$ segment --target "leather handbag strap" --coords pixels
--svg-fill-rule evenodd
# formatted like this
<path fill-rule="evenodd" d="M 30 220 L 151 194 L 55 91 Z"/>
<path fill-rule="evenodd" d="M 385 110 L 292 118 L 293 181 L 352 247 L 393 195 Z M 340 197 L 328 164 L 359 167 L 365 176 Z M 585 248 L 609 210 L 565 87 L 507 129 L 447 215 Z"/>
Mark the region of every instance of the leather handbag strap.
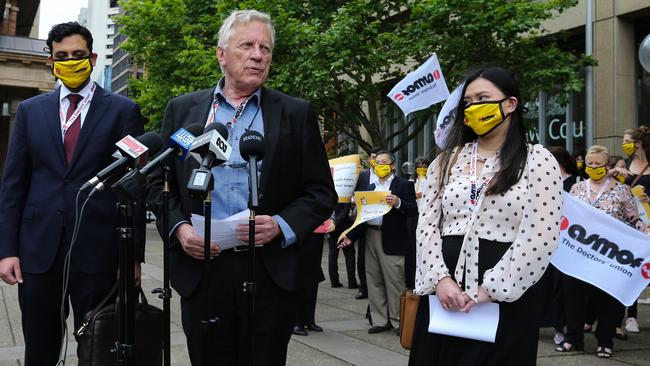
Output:
<path fill-rule="evenodd" d="M 89 312 L 80 327 L 73 333 L 77 336 L 83 335 L 86 329 L 91 322 L 94 317 L 98 314 L 101 309 L 105 307 L 117 292 L 119 287 L 119 282 L 116 282 L 109 292 L 95 308 Z"/>
<path fill-rule="evenodd" d="M 643 175 L 643 173 L 647 170 L 650 165 L 650 163 L 647 163 L 645 167 L 636 177 L 632 182 L 630 185 L 630 187 L 634 187 L 635 185 L 638 181 Z"/>

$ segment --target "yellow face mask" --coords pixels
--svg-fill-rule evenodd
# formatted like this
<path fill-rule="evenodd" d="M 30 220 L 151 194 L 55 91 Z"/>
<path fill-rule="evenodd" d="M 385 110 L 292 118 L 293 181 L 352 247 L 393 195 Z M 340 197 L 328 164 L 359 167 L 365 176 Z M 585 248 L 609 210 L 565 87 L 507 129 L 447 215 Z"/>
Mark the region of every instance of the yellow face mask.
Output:
<path fill-rule="evenodd" d="M 624 143 L 621 145 L 624 152 L 627 156 L 631 156 L 635 153 L 637 149 L 634 142 L 627 142 L 629 143 Z"/>
<path fill-rule="evenodd" d="M 419 177 L 425 177 L 427 172 L 427 168 L 423 167 L 419 167 L 415 169 L 417 170 L 416 171 Z"/>
<path fill-rule="evenodd" d="M 585 169 L 586 174 L 594 181 L 598 181 L 602 179 L 606 174 L 607 170 L 605 166 L 596 167 L 594 168 L 587 166 Z"/>
<path fill-rule="evenodd" d="M 387 164 L 378 164 L 374 166 L 374 170 L 378 177 L 383 178 L 387 176 L 391 173 L 391 165 Z"/>
<path fill-rule="evenodd" d="M 72 60 L 56 61 L 53 63 L 52 74 L 62 82 L 66 87 L 74 89 L 80 86 L 89 78 L 92 71 L 92 65 L 90 61 L 90 57 Z"/>
<path fill-rule="evenodd" d="M 615 178 L 621 183 L 625 183 L 625 176 L 621 175 L 616 175 Z"/>
<path fill-rule="evenodd" d="M 494 101 L 473 103 L 467 106 L 464 110 L 465 124 L 469 127 L 479 136 L 485 135 L 491 131 L 501 123 L 508 116 L 503 113 L 501 105 L 502 101 L 509 99 L 505 98 L 498 101 Z"/>
<path fill-rule="evenodd" d="M 370 159 L 369 162 L 370 166 L 373 167 L 376 165 L 376 160 L 374 159 Z"/>
<path fill-rule="evenodd" d="M 577 162 L 576 163 L 578 170 L 581 170 L 583 168 L 584 164 L 584 162 L 579 161 Z"/>

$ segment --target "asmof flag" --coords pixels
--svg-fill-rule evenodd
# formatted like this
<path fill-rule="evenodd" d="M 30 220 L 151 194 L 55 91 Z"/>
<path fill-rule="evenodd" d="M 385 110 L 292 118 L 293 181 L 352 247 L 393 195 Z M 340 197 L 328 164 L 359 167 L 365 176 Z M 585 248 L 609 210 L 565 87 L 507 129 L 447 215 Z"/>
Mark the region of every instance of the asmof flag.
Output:
<path fill-rule="evenodd" d="M 415 111 L 424 109 L 434 104 L 444 100 L 450 95 L 436 55 L 435 52 L 431 57 L 416 70 L 408 74 L 389 92 L 387 96 L 396 103 L 406 116 L 410 113 Z"/>

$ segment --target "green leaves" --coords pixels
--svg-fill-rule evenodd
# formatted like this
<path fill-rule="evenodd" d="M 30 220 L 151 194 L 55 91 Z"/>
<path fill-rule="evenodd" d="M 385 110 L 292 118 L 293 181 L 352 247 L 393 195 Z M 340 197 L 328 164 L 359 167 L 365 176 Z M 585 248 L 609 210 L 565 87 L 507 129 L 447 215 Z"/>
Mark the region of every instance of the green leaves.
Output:
<path fill-rule="evenodd" d="M 594 63 L 582 55 L 564 51 L 558 45 L 562 38 L 546 36 L 541 28 L 543 21 L 576 4 L 576 0 L 529 1 L 525 0 L 496 1 L 490 0 L 415 0 L 403 1 L 375 0 L 276 0 L 213 1 L 197 0 L 138 0 L 123 3 L 127 14 L 120 18 L 120 30 L 128 36 L 127 48 L 134 60 L 146 66 L 145 77 L 132 84 L 144 113 L 153 121 L 161 120 L 168 100 L 180 94 L 215 85 L 221 74 L 215 55 L 219 26 L 233 9 L 256 9 L 271 14 L 276 30 L 276 42 L 268 86 L 311 101 L 325 122 L 327 130 L 343 131 L 367 150 L 374 146 L 387 146 L 389 127 L 404 118 L 385 94 L 405 75 L 436 51 L 450 90 L 458 84 L 467 70 L 475 66 L 487 64 L 504 66 L 521 73 L 524 96 L 530 99 L 541 90 L 579 91 L 583 86 L 581 73 L 585 65 Z M 441 106 L 418 112 L 409 120 L 418 127 Z M 149 128 L 156 129 L 158 123 L 152 122 Z"/>

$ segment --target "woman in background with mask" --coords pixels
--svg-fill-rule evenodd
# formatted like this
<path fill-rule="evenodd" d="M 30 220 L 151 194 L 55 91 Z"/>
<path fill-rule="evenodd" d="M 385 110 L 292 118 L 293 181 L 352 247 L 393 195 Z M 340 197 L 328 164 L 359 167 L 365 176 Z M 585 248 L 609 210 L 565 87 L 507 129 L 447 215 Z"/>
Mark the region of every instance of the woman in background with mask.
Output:
<path fill-rule="evenodd" d="M 426 176 L 427 170 L 431 162 L 428 158 L 420 157 L 415 160 L 415 173 L 412 178 L 414 185 L 416 196 L 416 201 L 418 204 L 418 208 L 421 209 L 422 203 L 421 196 L 422 198 L 422 192 L 424 188 L 424 184 Z"/>
<path fill-rule="evenodd" d="M 612 356 L 613 340 L 619 315 L 624 306 L 612 296 L 590 284 L 570 276 L 564 276 L 564 285 L 565 308 L 567 319 L 567 330 L 564 343 L 555 349 L 559 352 L 567 352 L 584 349 L 583 339 L 587 300 L 591 297 L 591 305 L 595 307 L 595 311 L 598 322 L 595 333 L 598 343 L 596 355 L 601 358 L 608 358 Z M 585 171 L 590 179 L 575 184 L 571 190 L 571 194 L 581 200 L 619 220 L 638 229 L 646 228 L 638 217 L 637 209 L 628 186 L 619 182 L 607 173 L 608 151 L 605 147 L 594 145 L 588 149 L 585 158 Z"/>
<path fill-rule="evenodd" d="M 650 192 L 650 168 L 648 167 L 647 150 L 650 149 L 650 128 L 641 125 L 640 127 L 626 130 L 623 136 L 623 142 L 621 146 L 624 152 L 629 158 L 625 160 L 625 166 L 614 169 L 609 174 L 617 177 L 624 176 L 625 178 L 624 182 L 631 188 L 638 186 L 643 187 L 644 194 L 639 197 L 641 201 L 648 202 L 648 192 Z M 637 319 L 637 309 L 638 303 L 635 301 L 633 305 L 627 308 L 627 318 L 625 321 L 625 331 L 632 333 L 637 333 L 640 331 Z M 625 317 L 625 310 L 620 315 L 618 324 L 620 325 Z M 617 328 L 617 334 L 623 334 L 622 329 Z"/>
<path fill-rule="evenodd" d="M 525 111 L 516 79 L 512 73 L 502 68 L 484 68 L 472 72 L 466 79 L 463 91 L 464 100 L 458 107 L 457 119 L 451 129 L 446 146 L 429 168 L 422 198 L 424 202 L 417 229 L 417 261 L 415 294 L 423 295 L 419 307 L 409 365 L 535 365 L 539 333 L 538 326 L 544 303 L 545 288 L 537 283 L 547 268 L 557 245 L 562 205 L 562 180 L 558 164 L 551 154 L 540 145 L 527 145 L 522 118 Z M 429 302 L 439 302 L 445 312 L 470 312 L 482 302 L 496 302 L 499 306 L 499 320 L 494 343 L 428 332 L 429 320 Z"/>

